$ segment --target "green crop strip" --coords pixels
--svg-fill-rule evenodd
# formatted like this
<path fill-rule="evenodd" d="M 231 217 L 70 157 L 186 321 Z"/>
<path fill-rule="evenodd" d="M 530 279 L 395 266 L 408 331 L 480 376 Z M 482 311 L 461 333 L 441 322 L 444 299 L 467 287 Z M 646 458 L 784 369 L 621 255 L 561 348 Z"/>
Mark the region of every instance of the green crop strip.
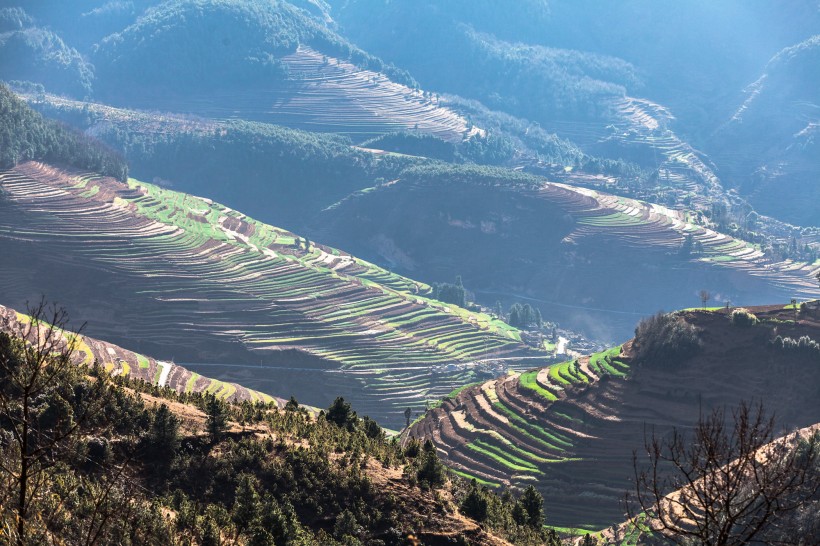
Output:
<path fill-rule="evenodd" d="M 554 394 L 543 387 L 537 382 L 537 375 L 540 370 L 533 370 L 522 374 L 519 379 L 519 384 L 524 388 L 532 390 L 549 401 L 554 401 L 558 399 Z"/>
<path fill-rule="evenodd" d="M 518 464 L 492 451 L 485 449 L 474 442 L 465 444 L 468 449 L 481 454 L 491 459 L 509 469 L 520 472 L 538 472 L 537 468 L 531 465 L 524 465 Z"/>

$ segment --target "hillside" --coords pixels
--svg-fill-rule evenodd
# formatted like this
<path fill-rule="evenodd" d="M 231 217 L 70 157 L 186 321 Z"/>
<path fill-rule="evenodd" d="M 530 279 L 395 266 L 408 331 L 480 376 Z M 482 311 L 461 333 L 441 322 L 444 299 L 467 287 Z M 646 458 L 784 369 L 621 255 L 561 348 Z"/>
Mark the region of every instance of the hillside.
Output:
<path fill-rule="evenodd" d="M 540 496 L 491 498 L 502 523 L 480 526 L 457 510 L 470 489 L 448 476 L 433 450 L 416 445 L 403 449 L 368 418 L 359 418 L 341 398 L 317 416 L 290 402 L 282 409 L 272 402 L 227 403 L 204 393 L 178 393 L 168 389 L 157 389 L 137 379 L 114 378 L 101 367 L 74 365 L 78 358 L 64 342 L 63 317 L 35 312 L 34 329 L 0 331 L 0 362 L 2 366 L 0 429 L 8 440 L 1 445 L 0 479 L 6 485 L 0 496 L 0 518 L 5 542 L 24 544 L 60 543 L 243 545 L 299 544 L 306 546 L 452 544 L 536 546 L 552 537 L 538 524 L 516 523 L 510 515 L 523 509 L 541 513 Z M 55 329 L 41 322 L 49 316 L 55 316 Z"/>
<path fill-rule="evenodd" d="M 709 146 L 723 173 L 723 178 L 738 189 L 760 213 L 770 215 L 795 224 L 816 226 L 820 224 L 820 195 L 816 181 L 816 174 L 820 168 L 818 144 L 818 128 L 820 124 L 820 97 L 813 78 L 820 59 L 820 34 L 784 49 L 769 61 L 760 77 L 746 88 L 744 100 L 733 115 L 714 135 Z"/>
<path fill-rule="evenodd" d="M 123 180 L 127 177 L 128 167 L 123 158 L 100 143 L 51 119 L 46 119 L 32 110 L 20 99 L 4 85 L 0 84 L 0 118 L 3 122 L 0 128 L 0 168 L 7 168 L 28 160 L 43 160 L 85 169 L 92 169 L 107 175 Z"/>
<path fill-rule="evenodd" d="M 710 290 L 718 306 L 726 301 L 744 305 L 799 297 L 808 298 L 820 296 L 820 290 L 812 276 L 820 266 L 779 259 L 755 245 L 718 232 L 705 217 L 655 204 L 563 184 L 520 173 L 474 167 L 450 167 L 438 165 L 406 168 L 398 179 L 353 196 L 322 213 L 313 233 L 332 244 L 345 243 L 354 253 L 430 282 L 460 275 L 485 303 L 522 299 L 540 307 L 545 315 L 600 339 L 613 341 L 627 336 L 637 318 L 660 308 L 684 308 L 699 301 L 698 291 Z M 817 242 L 809 237 L 801 242 Z"/>
<path fill-rule="evenodd" d="M 611 350 L 550 367 L 507 376 L 467 387 L 432 410 L 410 429 L 409 436 L 432 438 L 444 460 L 463 475 L 470 475 L 494 485 L 536 485 L 545 497 L 548 524 L 564 527 L 602 528 L 623 520 L 620 501 L 631 486 L 633 450 L 642 448 L 647 425 L 661 436 L 673 427 L 690 427 L 702 412 L 718 406 L 761 400 L 776 417 L 779 431 L 820 423 L 820 407 L 815 403 L 820 383 L 820 353 L 804 344 L 797 348 L 797 338 L 820 339 L 820 313 L 817 302 L 811 302 L 806 309 L 778 306 L 750 308 L 760 322 L 747 327 L 730 320 L 731 309 L 681 311 L 671 319 L 680 331 L 694 330 L 699 345 L 682 345 L 675 351 L 662 338 L 644 334 Z"/>
<path fill-rule="evenodd" d="M 520 343 L 518 331 L 490 317 L 429 299 L 431 287 L 389 272 L 336 249 L 313 243 L 292 233 L 262 223 L 210 200 L 179 193 L 131 179 L 126 184 L 107 178 L 56 169 L 43 164 L 26 163 L 1 174 L 0 245 L 8 259 L 1 275 L 5 303 L 18 306 L 42 293 L 64 304 L 74 313 L 89 317 L 88 334 L 182 363 L 191 369 L 267 392 L 292 393 L 305 403 L 324 407 L 332 395 L 345 395 L 362 411 L 393 427 L 402 423 L 401 410 L 441 396 L 499 362 L 520 366 L 550 359 L 550 355 Z"/>
<path fill-rule="evenodd" d="M 288 78 L 271 78 L 252 86 L 228 90 L 216 89 L 208 93 L 198 88 L 184 93 L 167 94 L 161 91 L 161 84 L 125 99 L 118 98 L 110 101 L 117 105 L 148 109 L 158 109 L 218 119 L 235 118 L 287 126 L 311 131 L 340 133 L 359 140 L 399 130 L 410 130 L 432 135 L 454 142 L 481 132 L 452 110 L 439 105 L 421 91 L 393 81 L 381 73 L 361 68 L 344 59 L 328 56 L 313 48 L 301 45 L 296 49 L 277 58 Z"/>
<path fill-rule="evenodd" d="M 628 91 L 666 105 L 681 115 L 680 125 L 700 142 L 730 113 L 735 93 L 754 78 L 766 61 L 778 50 L 814 35 L 820 16 L 816 4 L 798 1 L 749 3 L 742 0 L 729 0 L 719 3 L 702 0 L 681 3 L 672 1 L 636 0 L 604 4 L 566 0 L 529 0 L 501 13 L 494 2 L 453 0 L 445 4 L 428 0 L 395 0 L 375 6 L 366 0 L 330 0 L 332 16 L 346 36 L 370 52 L 410 70 L 425 88 L 440 92 L 454 92 L 452 84 L 468 89 L 470 79 L 458 78 L 474 67 L 473 76 L 483 83 L 492 80 L 492 72 L 487 70 L 486 44 L 498 39 L 525 49 L 557 52 L 558 73 L 574 86 L 561 103 L 547 106 L 547 113 L 566 107 L 602 82 L 626 85 Z M 529 75 L 515 70 L 517 56 L 511 51 L 494 59 L 496 100 L 512 108 L 526 108 L 540 99 L 540 93 L 509 93 L 518 82 L 543 76 L 536 65 Z M 596 60 L 580 79 L 571 69 L 583 58 Z M 463 39 L 468 32 L 492 37 L 483 44 Z M 472 92 L 458 93 L 473 99 L 487 88 L 478 85 Z M 621 80 L 618 69 L 626 66 L 633 77 Z M 569 75 L 562 70 L 570 66 Z"/>
<path fill-rule="evenodd" d="M 0 78 L 7 81 L 18 80 L 33 82 L 48 86 L 52 91 L 80 96 L 87 95 L 91 90 L 94 78 L 93 66 L 74 48 L 64 42 L 60 36 L 48 28 L 37 26 L 35 21 L 20 7 L 0 7 Z"/>
<path fill-rule="evenodd" d="M 208 196 L 256 218 L 298 231 L 303 231 L 307 219 L 351 193 L 371 186 L 377 178 L 392 179 L 404 166 L 425 160 L 391 154 L 380 154 L 358 148 L 348 137 L 327 133 L 315 133 L 276 125 L 238 120 L 213 120 L 186 115 L 116 108 L 104 104 L 78 101 L 50 95 L 42 96 L 24 95 L 30 106 L 49 118 L 57 119 L 114 148 L 127 158 L 132 175 L 138 179 L 163 181 L 182 191 Z"/>
<path fill-rule="evenodd" d="M 73 356 L 75 365 L 90 366 L 96 362 L 107 372 L 116 377 L 121 377 L 141 381 L 160 389 L 167 388 L 178 393 L 204 393 L 211 394 L 221 400 L 236 402 L 248 401 L 253 402 L 272 403 L 283 408 L 287 400 L 249 389 L 237 384 L 225 382 L 199 375 L 171 362 L 158 360 L 91 337 L 81 335 L 76 337 L 76 350 Z M 26 314 L 0 305 L 0 332 L 11 335 L 20 335 L 30 324 L 30 317 Z M 64 333 L 62 337 L 66 339 L 75 335 Z"/>

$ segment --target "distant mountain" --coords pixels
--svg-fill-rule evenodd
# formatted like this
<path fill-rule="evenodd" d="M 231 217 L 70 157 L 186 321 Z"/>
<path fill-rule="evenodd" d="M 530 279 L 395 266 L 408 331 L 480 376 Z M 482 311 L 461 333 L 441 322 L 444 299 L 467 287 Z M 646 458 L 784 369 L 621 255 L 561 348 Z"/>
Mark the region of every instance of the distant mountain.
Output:
<path fill-rule="evenodd" d="M 445 455 L 445 461 L 460 472 L 492 484 L 524 486 L 533 482 L 545 496 L 548 524 L 574 528 L 600 529 L 622 521 L 624 492 L 633 488 L 632 454 L 643 447 L 648 426 L 661 438 L 674 427 L 684 430 L 717 406 L 735 406 L 742 401 L 761 401 L 776 417 L 777 430 L 790 430 L 820 423 L 820 406 L 815 402 L 820 383 L 820 353 L 816 345 L 820 337 L 820 306 L 816 300 L 799 309 L 784 305 L 749 308 L 747 312 L 730 309 L 682 311 L 637 328 L 636 338 L 610 350 L 566 362 L 469 386 L 454 394 L 410 429 L 409 436 L 432 439 Z M 752 322 L 739 320 L 753 314 Z"/>
<path fill-rule="evenodd" d="M 456 93 L 507 108 L 528 106 L 525 102 L 538 96 L 536 80 L 548 81 L 551 74 L 563 88 L 564 110 L 547 110 L 543 115 L 589 115 L 589 110 L 570 111 L 565 105 L 574 98 L 580 103 L 589 90 L 603 82 L 625 86 L 630 94 L 649 98 L 668 107 L 679 117 L 677 128 L 700 145 L 730 110 L 737 90 L 751 81 L 774 52 L 814 34 L 820 19 L 816 3 L 797 0 L 782 2 L 709 1 L 637 0 L 604 3 L 593 0 L 535 0 L 524 2 L 448 2 L 397 0 L 375 4 L 366 0 L 333 0 L 331 14 L 344 33 L 363 48 L 410 70 L 426 89 Z M 486 46 L 494 41 L 525 44 L 534 68 L 531 73 L 517 71 L 515 57 L 526 63 L 523 51 L 494 58 L 492 63 L 487 62 Z M 578 58 L 595 59 L 597 66 L 607 65 L 607 77 L 598 70 L 575 73 Z M 542 54 L 531 56 L 541 48 L 554 56 L 553 69 L 539 74 Z M 465 32 L 487 37 L 476 41 L 465 40 Z M 510 84 L 529 80 L 533 86 L 516 88 Z M 495 90 L 485 83 L 493 79 Z"/>
<path fill-rule="evenodd" d="M 103 89 L 110 94 L 126 85 L 128 90 L 209 91 L 220 89 L 259 88 L 290 77 L 288 67 L 279 60 L 282 56 L 296 52 L 299 45 L 312 47 L 327 56 L 353 60 L 354 64 L 381 71 L 398 78 L 401 83 L 413 83 L 407 74 L 388 66 L 357 48 L 319 23 L 305 12 L 286 2 L 250 2 L 235 0 L 177 0 L 164 3 L 149 10 L 132 25 L 103 39 L 93 57 Z"/>
<path fill-rule="evenodd" d="M 53 91 L 82 97 L 91 94 L 94 77 L 93 66 L 75 49 L 64 42 L 59 35 L 47 28 L 36 26 L 33 19 L 21 8 L 1 8 L 0 13 L 0 78 L 7 81 L 15 80 L 32 82 L 46 86 Z"/>
<path fill-rule="evenodd" d="M 749 199 L 759 212 L 799 225 L 820 226 L 820 186 L 817 182 L 817 174 L 820 170 L 820 92 L 817 85 L 817 76 L 820 65 L 820 34 L 807 40 L 784 49 L 771 59 L 762 75 L 747 88 L 745 100 L 732 117 L 713 137 L 709 147 L 716 161 L 722 168 L 723 177 Z"/>
<path fill-rule="evenodd" d="M 450 2 L 446 3 L 398 1 L 371 10 L 365 1 L 346 3 L 339 8 L 338 17 L 344 31 L 364 47 L 410 70 L 427 88 L 481 100 L 488 106 L 542 123 L 558 119 L 586 119 L 604 116 L 606 112 L 606 99 L 626 95 L 625 86 L 637 85 L 638 79 L 633 66 L 619 59 L 608 56 L 521 42 L 520 36 L 536 30 L 538 21 L 550 20 L 546 2 L 526 2 L 510 11 L 505 18 L 497 19 L 497 4 L 481 2 L 476 10 L 472 2 Z M 516 35 L 510 27 L 514 24 L 524 25 Z"/>

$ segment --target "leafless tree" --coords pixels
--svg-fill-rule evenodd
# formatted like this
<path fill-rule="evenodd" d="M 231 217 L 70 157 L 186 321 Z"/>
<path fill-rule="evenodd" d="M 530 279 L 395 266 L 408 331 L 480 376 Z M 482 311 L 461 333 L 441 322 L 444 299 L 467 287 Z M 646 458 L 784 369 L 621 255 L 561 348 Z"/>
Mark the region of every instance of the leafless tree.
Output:
<path fill-rule="evenodd" d="M 820 491 L 817 473 L 818 449 L 816 437 L 798 450 L 796 433 L 774 441 L 774 418 L 766 416 L 762 403 L 753 408 L 744 403 L 728 416 L 725 409 L 717 409 L 699 420 L 690 436 L 675 430 L 664 439 L 653 433 L 645 442 L 645 463 L 634 453 L 635 492 L 626 497 L 627 510 L 631 521 L 676 544 L 701 544 L 711 546 L 745 545 L 761 539 L 791 512 L 798 510 Z M 766 543 L 815 544 L 797 536 L 792 543 L 788 539 L 766 540 Z"/>

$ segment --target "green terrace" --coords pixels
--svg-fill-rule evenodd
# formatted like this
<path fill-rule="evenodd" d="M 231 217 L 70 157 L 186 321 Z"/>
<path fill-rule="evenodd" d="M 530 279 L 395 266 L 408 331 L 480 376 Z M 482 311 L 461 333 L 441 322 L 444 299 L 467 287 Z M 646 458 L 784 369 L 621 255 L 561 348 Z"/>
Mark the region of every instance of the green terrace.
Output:
<path fill-rule="evenodd" d="M 341 371 L 343 376 L 317 376 L 347 394 L 362 412 L 377 416 L 439 399 L 458 386 L 475 381 L 476 365 L 501 358 L 518 367 L 543 359 L 543 365 L 551 361 L 550 353 L 521 344 L 519 331 L 488 315 L 431 299 L 429 286 L 395 274 L 366 261 L 248 217 L 221 204 L 132 179 L 125 185 L 112 180 L 56 173 L 31 162 L 0 175 L 0 183 L 9 199 L 23 205 L 27 238 L 49 247 L 48 251 L 130 279 L 128 294 L 111 294 L 112 299 L 135 298 L 153 303 L 127 326 L 136 336 L 169 346 L 181 343 L 174 331 L 188 332 L 182 342 L 194 347 L 204 339 L 234 340 L 249 353 L 247 361 L 277 357 L 289 349 L 320 359 L 324 369 Z M 231 389 L 217 383 L 202 388 L 229 397 Z M 19 236 L 21 230 L 0 224 L 0 242 L 6 233 Z M 143 362 L 134 361 L 131 368 L 146 370 Z"/>
<path fill-rule="evenodd" d="M 518 486 L 549 480 L 569 464 L 584 463 L 575 453 L 578 445 L 586 436 L 587 415 L 579 408 L 563 403 L 572 388 L 584 388 L 595 383 L 605 376 L 623 378 L 629 373 L 629 366 L 622 356 L 622 346 L 617 346 L 601 352 L 545 367 L 508 375 L 494 380 L 464 385 L 454 390 L 428 413 L 428 417 L 413 424 L 410 434 L 432 438 L 435 444 L 443 448 L 445 461 L 457 475 L 475 479 L 489 486 L 513 485 Z"/>

